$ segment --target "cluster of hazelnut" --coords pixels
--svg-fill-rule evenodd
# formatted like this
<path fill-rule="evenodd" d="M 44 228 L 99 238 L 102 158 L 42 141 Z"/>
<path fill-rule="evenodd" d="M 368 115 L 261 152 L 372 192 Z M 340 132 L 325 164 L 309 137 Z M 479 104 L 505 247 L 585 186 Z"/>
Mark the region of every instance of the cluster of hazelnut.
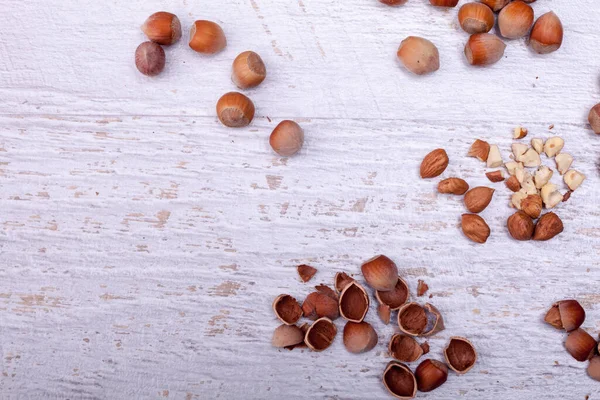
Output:
<path fill-rule="evenodd" d="M 179 19 L 176 15 L 166 12 L 158 12 L 151 15 L 144 23 L 141 28 L 150 41 L 145 42 L 138 46 L 135 53 L 135 65 L 141 73 L 148 76 L 158 75 L 165 68 L 165 53 L 161 45 L 172 45 L 181 38 L 181 24 Z M 255 107 L 252 101 L 242 93 L 236 92 L 228 92 L 218 100 L 216 108 L 217 115 L 222 124 L 229 127 L 244 127 L 250 124 L 254 117 Z M 222 28 L 215 22 L 204 20 L 199 20 L 194 22 L 190 30 L 189 47 L 198 53 L 210 55 L 215 54 L 223 50 L 227 44 L 226 36 Z M 266 68 L 264 62 L 258 54 L 252 51 L 244 51 L 234 59 L 232 69 L 232 80 L 237 87 L 243 90 L 256 87 L 262 83 L 266 77 Z M 270 144 L 274 151 L 283 157 L 291 156 L 300 150 L 304 141 L 304 133 L 302 129 L 296 122 L 289 120 L 284 120 L 275 127 L 270 136 Z"/>
<path fill-rule="evenodd" d="M 431 359 L 423 360 L 413 372 L 405 363 L 414 362 L 429 352 L 429 344 L 425 342 L 419 344 L 414 337 L 429 337 L 446 328 L 441 314 L 433 305 L 409 302 L 410 292 L 406 281 L 399 276 L 396 264 L 389 257 L 378 255 L 362 264 L 361 269 L 364 279 L 373 290 L 378 304 L 377 310 L 380 318 L 386 325 L 390 322 L 392 311 L 398 311 L 397 322 L 401 332 L 393 335 L 388 345 L 389 355 L 395 359 L 388 363 L 383 373 L 382 381 L 386 389 L 394 396 L 400 399 L 410 399 L 415 397 L 417 391 L 428 392 L 440 387 L 448 378 L 448 367 L 460 375 L 467 372 L 475 365 L 477 354 L 471 342 L 462 337 L 452 337 L 444 352 L 446 363 Z M 323 351 L 332 344 L 337 334 L 337 326 L 332 322 L 340 316 L 347 320 L 343 333 L 343 344 L 350 353 L 363 353 L 372 350 L 378 342 L 378 336 L 373 326 L 364 320 L 369 310 L 370 298 L 363 286 L 344 272 L 338 272 L 334 279 L 335 290 L 324 284 L 315 286 L 316 291 L 309 294 L 301 305 L 289 294 L 281 294 L 273 301 L 273 310 L 276 316 L 283 324 L 275 329 L 272 340 L 273 346 L 291 350 L 297 347 L 307 347 L 313 351 Z M 309 265 L 301 265 L 296 268 L 302 281 L 307 283 L 318 271 Z M 429 288 L 424 282 L 419 280 L 417 295 L 422 297 Z M 302 316 L 315 322 L 311 324 L 296 325 Z"/>
<path fill-rule="evenodd" d="M 584 310 L 580 303 L 575 300 L 563 300 L 554 304 L 547 313 L 545 317 L 545 321 L 556 329 L 566 331 L 568 335 L 564 345 L 568 353 L 579 362 L 589 361 L 587 372 L 590 377 L 595 380 L 600 381 L 600 354 L 599 344 L 590 334 L 580 327 L 585 320 L 586 315 Z"/>
<path fill-rule="evenodd" d="M 503 57 L 506 45 L 498 36 L 488 32 L 494 27 L 496 19 L 494 13 L 498 13 L 498 26 L 500 35 L 506 39 L 519 39 L 529 34 L 529 44 L 534 51 L 539 54 L 547 54 L 557 50 L 561 47 L 563 39 L 563 29 L 561 21 L 555 13 L 551 12 L 541 15 L 534 24 L 534 10 L 528 3 L 532 3 L 536 0 L 480 0 L 480 3 L 475 2 L 464 4 L 458 12 L 458 20 L 462 29 L 470 35 L 464 50 L 465 56 L 470 65 L 484 66 L 496 63 Z M 438 70 L 440 65 L 438 48 L 430 41 L 420 37 L 410 36 L 401 42 L 397 55 L 406 69 L 418 75 L 428 74 Z M 458 4 L 458 0 L 429 0 L 431 5 L 439 7 L 454 7 Z M 383 3 L 394 6 L 404 4 L 408 0 L 378 0 Z"/>

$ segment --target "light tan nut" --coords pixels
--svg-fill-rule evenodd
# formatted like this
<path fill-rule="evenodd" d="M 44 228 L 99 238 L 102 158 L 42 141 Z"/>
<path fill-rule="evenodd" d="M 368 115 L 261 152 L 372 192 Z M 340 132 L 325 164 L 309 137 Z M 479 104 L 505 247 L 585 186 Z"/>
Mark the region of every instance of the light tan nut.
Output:
<path fill-rule="evenodd" d="M 561 151 L 564 146 L 564 141 L 561 137 L 556 136 L 547 140 L 544 146 L 544 152 L 546 153 L 547 157 L 551 158 L 557 155 Z"/>
<path fill-rule="evenodd" d="M 511 146 L 514 157 L 514 158 L 517 162 L 521 162 L 522 160 L 521 158 L 529 148 L 526 144 L 519 143 L 515 143 Z"/>
<path fill-rule="evenodd" d="M 534 177 L 535 185 L 537 189 L 540 189 L 548 183 L 553 175 L 553 172 L 549 167 L 545 166 L 540 166 L 536 171 Z"/>
<path fill-rule="evenodd" d="M 527 194 L 538 194 L 538 190 L 535 185 L 533 177 L 527 172 L 527 176 L 521 183 L 522 190 Z"/>
<path fill-rule="evenodd" d="M 536 195 L 529 195 L 521 201 L 521 210 L 533 219 L 537 219 L 540 215 L 542 210 L 542 199 L 539 195 L 535 194 Z"/>
<path fill-rule="evenodd" d="M 518 127 L 514 129 L 513 136 L 514 139 L 521 139 L 527 136 L 528 132 L 528 130 L 524 128 L 520 127 Z"/>
<path fill-rule="evenodd" d="M 510 161 L 505 164 L 505 167 L 510 175 L 515 175 L 517 170 L 522 169 L 524 168 L 523 163 L 514 161 Z"/>
<path fill-rule="evenodd" d="M 543 139 L 537 138 L 535 138 L 531 140 L 531 145 L 539 155 L 540 154 L 543 152 L 544 143 Z"/>
<path fill-rule="evenodd" d="M 481 161 L 486 162 L 487 161 L 490 149 L 490 145 L 487 142 L 477 139 L 471 146 L 467 155 L 470 157 L 475 157 Z"/>
<path fill-rule="evenodd" d="M 486 177 L 492 182 L 501 182 L 505 180 L 505 178 L 503 172 L 500 170 L 496 170 L 498 171 L 494 171 L 486 173 Z"/>
<path fill-rule="evenodd" d="M 520 182 L 518 180 L 515 176 L 510 176 L 506 181 L 506 186 L 513 192 L 518 192 L 521 188 Z"/>
<path fill-rule="evenodd" d="M 490 148 L 487 160 L 487 167 L 490 168 L 496 168 L 502 165 L 503 163 L 500 151 L 497 145 L 491 145 Z"/>
<path fill-rule="evenodd" d="M 532 167 L 536 167 L 541 165 L 541 159 L 539 153 L 532 148 L 529 148 L 521 157 L 519 161 L 522 161 L 525 167 L 531 168 Z"/>
<path fill-rule="evenodd" d="M 563 200 L 563 196 L 558 190 L 557 186 L 555 184 L 547 183 L 541 190 L 541 196 L 545 207 L 549 209 L 553 208 Z"/>
<path fill-rule="evenodd" d="M 561 153 L 555 156 L 556 167 L 560 175 L 564 175 L 569 169 L 571 167 L 573 160 L 573 158 L 570 154 L 566 153 Z"/>
<path fill-rule="evenodd" d="M 523 200 L 529 195 L 522 189 L 512 195 L 511 200 L 511 205 L 515 208 L 519 210 L 521 210 L 521 206 L 522 200 Z"/>
<path fill-rule="evenodd" d="M 564 177 L 564 181 L 572 192 L 575 190 L 582 184 L 586 177 L 585 175 L 575 170 L 572 169 L 565 173 Z"/>

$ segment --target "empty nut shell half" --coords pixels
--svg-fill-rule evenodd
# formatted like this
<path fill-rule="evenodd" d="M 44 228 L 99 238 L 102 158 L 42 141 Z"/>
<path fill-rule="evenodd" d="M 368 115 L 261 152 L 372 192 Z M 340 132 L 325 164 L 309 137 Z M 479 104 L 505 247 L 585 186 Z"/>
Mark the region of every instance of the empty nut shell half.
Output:
<path fill-rule="evenodd" d="M 337 329 L 331 320 L 325 317 L 315 321 L 308 329 L 305 336 L 304 341 L 309 348 L 314 351 L 322 351 L 328 348 L 333 342 L 337 333 Z"/>
<path fill-rule="evenodd" d="M 443 317 L 437 308 L 427 302 L 424 307 L 426 312 L 427 318 L 427 326 L 425 330 L 422 334 L 424 336 L 431 336 L 438 332 L 439 332 L 445 329 Z"/>
<path fill-rule="evenodd" d="M 334 320 L 338 318 L 339 314 L 337 301 L 329 296 L 318 292 L 313 292 L 308 295 L 302 305 L 302 310 L 305 317 L 312 320 L 316 320 L 317 318 L 326 317 Z"/>
<path fill-rule="evenodd" d="M 424 308 L 419 305 L 419 304 L 411 302 L 401 307 L 398 312 L 398 324 L 401 331 L 409 335 L 416 336 L 421 335 L 427 328 L 428 322 L 427 315 Z"/>
<path fill-rule="evenodd" d="M 344 345 L 349 352 L 357 354 L 367 352 L 374 348 L 378 341 L 378 335 L 370 324 L 366 322 L 357 323 L 349 321 L 345 325 L 343 333 L 343 339 Z"/>
<path fill-rule="evenodd" d="M 358 323 L 362 322 L 368 311 L 369 307 L 369 297 L 363 287 L 356 282 L 352 282 L 346 286 L 340 295 L 339 302 L 339 312 L 341 316 L 349 321 Z"/>
<path fill-rule="evenodd" d="M 545 321 L 557 329 L 563 329 L 569 332 L 579 328 L 585 320 L 586 315 L 585 311 L 578 301 L 574 300 L 563 300 L 554 304 L 546 314 Z"/>
<path fill-rule="evenodd" d="M 384 304 L 379 304 L 377 310 L 379 316 L 381 320 L 385 325 L 389 324 L 391 316 L 391 311 L 390 307 Z"/>
<path fill-rule="evenodd" d="M 404 304 L 408 301 L 409 295 L 409 289 L 407 283 L 401 278 L 399 276 L 396 285 L 394 289 L 390 291 L 376 291 L 375 296 L 379 303 L 388 305 L 391 310 L 397 310 Z"/>
<path fill-rule="evenodd" d="M 444 351 L 445 358 L 450 368 L 458 374 L 464 374 L 470 370 L 475 365 L 477 358 L 477 354 L 472 343 L 465 338 L 461 337 L 451 337 L 450 342 Z"/>
<path fill-rule="evenodd" d="M 565 348 L 576 360 L 582 362 L 587 360 L 592 357 L 597 345 L 596 340 L 584 330 L 579 328 L 571 332 L 570 332 L 565 342 Z"/>
<path fill-rule="evenodd" d="M 379 255 L 374 257 L 362 264 L 361 268 L 363 275 L 369 286 L 378 291 L 388 291 L 393 290 L 396 286 L 398 278 L 398 270 L 396 264 L 389 258 L 384 255 Z"/>
<path fill-rule="evenodd" d="M 390 394 L 399 399 L 406 400 L 414 398 L 417 391 L 417 384 L 416 379 L 409 367 L 402 363 L 395 361 L 390 361 L 387 365 L 383 373 L 383 377 L 382 378 L 384 385 Z"/>
<path fill-rule="evenodd" d="M 303 282 L 307 282 L 316 274 L 317 270 L 317 269 L 308 265 L 298 265 L 297 270 L 298 274 Z"/>
<path fill-rule="evenodd" d="M 403 362 L 413 362 L 419 359 L 424 353 L 423 349 L 413 337 L 401 334 L 394 334 L 392 337 L 388 346 L 388 350 L 391 356 L 396 359 Z"/>
<path fill-rule="evenodd" d="M 304 339 L 307 329 L 308 331 L 309 324 L 305 323 L 300 326 L 300 330 L 302 331 L 302 342 L 295 344 L 287 346 L 285 346 L 286 349 L 291 351 L 295 349 L 296 348 L 305 348 L 307 347 L 305 343 L 304 344 Z"/>
<path fill-rule="evenodd" d="M 323 284 L 321 284 L 314 287 L 320 293 L 329 297 L 333 299 L 337 302 L 339 299 L 338 294 L 332 289 L 328 286 Z"/>
<path fill-rule="evenodd" d="M 301 343 L 304 339 L 304 334 L 301 328 L 295 325 L 281 325 L 275 329 L 272 339 L 272 345 L 275 347 L 284 348 L 282 347 L 294 346 Z"/>
<path fill-rule="evenodd" d="M 291 325 L 297 322 L 301 318 L 303 313 L 302 309 L 296 300 L 296 299 L 291 296 L 286 294 L 282 294 L 277 297 L 274 301 L 272 307 L 278 319 L 282 322 L 287 325 Z"/>
<path fill-rule="evenodd" d="M 346 274 L 346 273 L 342 272 L 338 272 L 335 276 L 334 281 L 334 285 L 335 289 L 338 293 L 342 292 L 345 287 L 349 284 L 355 280 Z"/>
<path fill-rule="evenodd" d="M 424 392 L 429 392 L 439 387 L 446 382 L 448 375 L 448 367 L 443 363 L 437 360 L 427 359 L 422 362 L 415 370 L 415 375 L 419 391 Z"/>
<path fill-rule="evenodd" d="M 600 381 L 600 356 L 594 356 L 590 361 L 588 366 L 587 369 L 588 376 L 593 379 L 597 381 Z"/>

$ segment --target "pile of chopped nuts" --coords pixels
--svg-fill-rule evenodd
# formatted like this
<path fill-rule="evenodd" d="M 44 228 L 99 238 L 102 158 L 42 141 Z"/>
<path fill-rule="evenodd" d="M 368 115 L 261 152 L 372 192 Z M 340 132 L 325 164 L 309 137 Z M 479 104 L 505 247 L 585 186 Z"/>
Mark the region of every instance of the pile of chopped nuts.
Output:
<path fill-rule="evenodd" d="M 547 312 L 544 321 L 559 330 L 565 330 L 568 334 L 564 346 L 568 353 L 579 362 L 589 361 L 587 372 L 590 377 L 595 380 L 600 381 L 600 357 L 598 354 L 598 343 L 590 334 L 580 327 L 585 320 L 586 315 L 585 311 L 578 301 L 569 299 L 560 301 L 554 304 Z"/>
<path fill-rule="evenodd" d="M 415 362 L 430 351 L 428 342 L 418 343 L 415 337 L 429 337 L 446 328 L 440 310 L 428 303 L 409 302 L 410 294 L 408 284 L 399 276 L 396 264 L 390 258 L 379 254 L 362 264 L 361 270 L 366 283 L 374 290 L 374 296 L 378 303 L 377 310 L 380 319 L 387 325 L 390 321 L 392 312 L 397 311 L 397 322 L 401 333 L 393 334 L 388 346 L 389 355 L 394 359 L 388 363 L 383 372 L 382 381 L 386 389 L 394 396 L 401 399 L 415 398 L 417 391 L 428 392 L 440 387 L 447 380 L 449 368 L 459 374 L 467 373 L 475 365 L 477 354 L 472 343 L 463 337 L 452 337 L 444 350 L 445 362 L 429 359 L 422 361 L 413 372 L 405 363 Z M 322 284 L 315 286 L 316 291 L 308 294 L 301 306 L 292 296 L 285 294 L 280 295 L 273 301 L 273 310 L 276 316 L 283 324 L 275 329 L 272 340 L 273 346 L 292 350 L 299 347 L 306 347 L 313 351 L 323 351 L 332 344 L 337 334 L 337 328 L 333 321 L 341 316 L 347 321 L 343 331 L 343 344 L 350 353 L 363 353 L 372 350 L 378 342 L 378 335 L 372 325 L 364 321 L 370 307 L 370 296 L 362 285 L 344 272 L 338 272 L 334 278 L 334 289 Z M 301 280 L 306 283 L 318 272 L 315 268 L 307 265 L 299 265 L 297 270 Z M 429 288 L 425 282 L 418 280 L 417 296 L 423 296 Z M 303 317 L 315 322 L 295 325 Z"/>

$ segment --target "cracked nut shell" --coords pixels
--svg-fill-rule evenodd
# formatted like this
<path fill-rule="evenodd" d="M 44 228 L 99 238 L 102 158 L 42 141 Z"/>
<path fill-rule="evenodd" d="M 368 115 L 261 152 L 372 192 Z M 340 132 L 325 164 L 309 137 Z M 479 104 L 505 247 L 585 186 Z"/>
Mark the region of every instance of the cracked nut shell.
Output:
<path fill-rule="evenodd" d="M 389 291 L 376 291 L 375 296 L 379 303 L 388 305 L 391 310 L 397 310 L 404 304 L 408 301 L 409 295 L 409 289 L 407 284 L 402 278 L 398 277 L 396 285 L 394 289 Z"/>
<path fill-rule="evenodd" d="M 317 269 L 308 265 L 298 265 L 297 270 L 298 274 L 303 282 L 305 283 L 309 281 L 316 273 Z"/>
<path fill-rule="evenodd" d="M 369 286 L 376 290 L 383 291 L 388 291 L 393 290 L 396 286 L 398 278 L 398 270 L 396 264 L 389 258 L 384 255 L 379 255 L 374 257 L 362 264 L 361 270 L 366 281 Z"/>
<path fill-rule="evenodd" d="M 477 358 L 477 354 L 475 349 L 471 342 L 465 338 L 461 337 L 451 337 L 451 339 L 444 351 L 445 358 L 448 365 L 452 370 L 459 374 L 464 374 L 470 370 L 475 365 Z"/>
<path fill-rule="evenodd" d="M 349 284 L 355 280 L 352 278 L 344 272 L 337 272 L 334 278 L 334 285 L 335 289 L 338 293 L 342 292 L 345 287 Z"/>
<path fill-rule="evenodd" d="M 392 337 L 388 346 L 388 350 L 391 356 L 396 359 L 403 362 L 413 362 L 419 359 L 424 353 L 422 346 L 412 337 L 404 334 L 394 334 Z"/>
<path fill-rule="evenodd" d="M 373 349 L 376 345 L 378 341 L 378 335 L 372 326 L 368 323 L 363 321 L 359 323 L 348 321 L 344 327 L 343 336 L 343 341 L 344 345 L 349 352 L 357 354 L 367 352 Z"/>
<path fill-rule="evenodd" d="M 381 320 L 385 325 L 389 324 L 391 316 L 391 311 L 390 307 L 385 304 L 379 304 L 377 308 L 377 311 L 379 316 Z"/>
<path fill-rule="evenodd" d="M 596 340 L 584 330 L 579 328 L 570 332 L 565 342 L 565 347 L 569 354 L 578 361 L 582 362 L 587 360 L 592 357 L 597 345 Z"/>
<path fill-rule="evenodd" d="M 315 321 L 307 330 L 305 336 L 304 341 L 311 350 L 319 352 L 328 348 L 333 342 L 337 333 L 337 329 L 331 320 L 325 317 L 323 317 Z"/>
<path fill-rule="evenodd" d="M 424 308 L 417 303 L 411 302 L 401 307 L 398 312 L 398 325 L 401 331 L 409 335 L 418 336 L 425 332 L 428 322 L 427 315 Z"/>
<path fill-rule="evenodd" d="M 405 400 L 411 399 L 415 397 L 417 390 L 417 384 L 416 379 L 409 367 L 402 363 L 395 361 L 390 361 L 384 370 L 382 380 L 389 393 L 398 399 Z"/>
<path fill-rule="evenodd" d="M 369 309 L 369 298 L 363 287 L 354 281 L 347 285 L 339 296 L 339 313 L 341 316 L 349 321 L 358 323 L 363 321 Z"/>
<path fill-rule="evenodd" d="M 422 392 L 429 392 L 434 390 L 439 387 L 447 381 L 448 373 L 448 367 L 443 363 L 439 361 L 431 359 L 427 359 L 420 363 L 414 372 L 417 382 L 418 390 Z"/>
<path fill-rule="evenodd" d="M 579 328 L 583 323 L 585 321 L 586 315 L 585 311 L 578 301 L 570 299 L 556 302 L 547 312 L 544 320 L 555 328 L 569 332 Z"/>
<path fill-rule="evenodd" d="M 297 322 L 303 315 L 303 311 L 296 299 L 291 296 L 286 294 L 282 294 L 277 297 L 273 302 L 272 307 L 278 319 L 282 322 L 287 325 L 291 325 Z"/>
<path fill-rule="evenodd" d="M 305 317 L 312 320 L 316 320 L 317 318 L 326 317 L 333 320 L 337 319 L 339 315 L 338 305 L 337 300 L 325 294 L 317 292 L 313 292 L 307 296 L 302 305 L 302 310 Z"/>

